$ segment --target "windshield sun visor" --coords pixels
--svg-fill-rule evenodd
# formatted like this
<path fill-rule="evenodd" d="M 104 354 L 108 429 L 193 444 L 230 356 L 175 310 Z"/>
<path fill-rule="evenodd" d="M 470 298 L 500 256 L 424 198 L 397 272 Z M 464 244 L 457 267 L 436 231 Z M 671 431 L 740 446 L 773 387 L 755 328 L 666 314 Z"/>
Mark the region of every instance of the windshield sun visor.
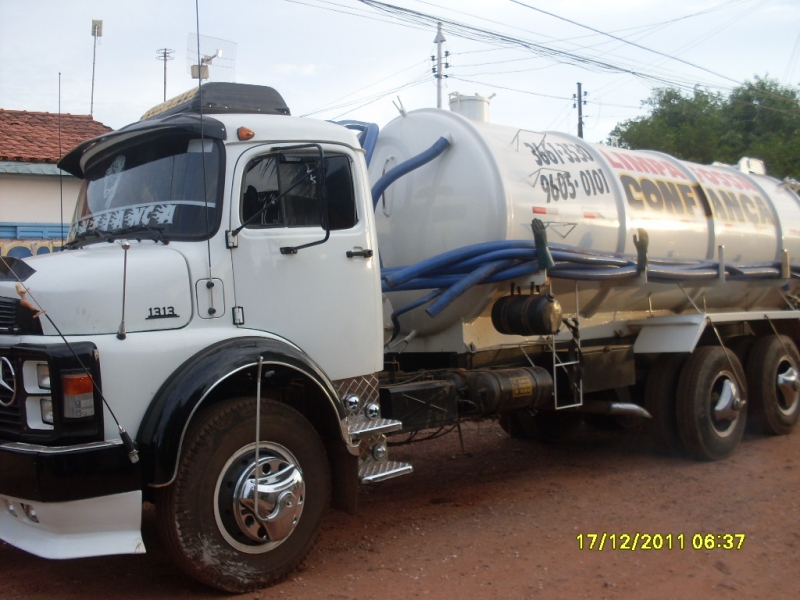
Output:
<path fill-rule="evenodd" d="M 227 133 L 224 124 L 212 117 L 189 113 L 167 115 L 134 123 L 123 128 L 83 142 L 66 154 L 58 163 L 58 167 L 74 176 L 82 179 L 85 175 L 84 170 L 87 160 L 99 152 L 105 152 L 112 146 L 118 144 L 126 144 L 142 136 L 174 132 L 178 133 L 183 132 L 210 139 L 219 140 L 227 140 Z"/>

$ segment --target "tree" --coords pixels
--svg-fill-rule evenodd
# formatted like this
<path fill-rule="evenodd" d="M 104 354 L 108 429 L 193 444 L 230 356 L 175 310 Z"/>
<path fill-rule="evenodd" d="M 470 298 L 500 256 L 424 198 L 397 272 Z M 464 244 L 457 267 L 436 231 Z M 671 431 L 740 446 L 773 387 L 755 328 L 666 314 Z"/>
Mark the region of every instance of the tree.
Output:
<path fill-rule="evenodd" d="M 735 165 L 743 155 L 764 160 L 771 174 L 780 177 L 791 176 L 800 177 L 800 96 L 796 90 L 781 85 L 775 80 L 756 77 L 754 82 L 748 82 L 734 89 L 727 98 L 718 93 L 710 93 L 696 87 L 690 97 L 673 88 L 658 88 L 644 104 L 650 107 L 650 115 L 619 123 L 610 134 L 619 137 L 620 146 L 632 149 L 650 149 L 662 151 L 682 159 L 706 164 L 717 161 Z"/>

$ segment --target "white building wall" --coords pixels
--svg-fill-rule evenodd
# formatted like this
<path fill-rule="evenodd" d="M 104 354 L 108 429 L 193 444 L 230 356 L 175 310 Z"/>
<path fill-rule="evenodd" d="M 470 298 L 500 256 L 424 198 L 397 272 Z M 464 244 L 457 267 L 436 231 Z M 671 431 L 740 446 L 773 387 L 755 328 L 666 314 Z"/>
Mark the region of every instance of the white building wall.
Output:
<path fill-rule="evenodd" d="M 14 174 L 0 174 L 0 223 L 35 223 L 58 224 L 62 221 L 60 205 L 62 196 L 59 181 L 63 187 L 63 221 L 68 224 L 72 218 L 81 181 L 69 174 L 62 177 Z"/>

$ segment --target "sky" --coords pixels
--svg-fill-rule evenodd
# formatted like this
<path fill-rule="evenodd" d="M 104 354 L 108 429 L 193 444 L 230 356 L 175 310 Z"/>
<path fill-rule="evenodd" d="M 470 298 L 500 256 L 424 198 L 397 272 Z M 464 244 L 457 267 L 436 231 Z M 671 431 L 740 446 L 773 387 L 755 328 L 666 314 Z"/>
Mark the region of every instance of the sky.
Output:
<path fill-rule="evenodd" d="M 212 61 L 211 80 L 270 85 L 280 92 L 294 115 L 323 119 L 355 119 L 384 125 L 398 115 L 397 104 L 408 110 L 437 106 L 436 81 L 431 71 L 437 20 L 443 20 L 444 48 L 449 54 L 443 82 L 444 106 L 452 92 L 491 97 L 491 121 L 530 130 L 576 133 L 578 116 L 573 98 L 579 81 L 584 92 L 584 138 L 603 143 L 617 123 L 648 114 L 642 104 L 657 87 L 678 86 L 689 93 L 694 86 L 724 93 L 757 77 L 769 76 L 792 88 L 800 84 L 800 0 L 548 0 L 390 0 L 392 5 L 417 13 L 387 11 L 353 0 L 0 0 L 0 109 L 55 112 L 63 113 L 87 114 L 115 129 L 137 120 L 164 97 L 164 62 L 158 59 L 158 49 L 175 50 L 167 66 L 167 99 L 198 85 L 188 72 L 196 60 L 198 31 L 203 54 L 223 53 Z M 102 37 L 92 37 L 92 20 L 103 20 Z M 92 98 L 93 54 L 95 70 Z"/>

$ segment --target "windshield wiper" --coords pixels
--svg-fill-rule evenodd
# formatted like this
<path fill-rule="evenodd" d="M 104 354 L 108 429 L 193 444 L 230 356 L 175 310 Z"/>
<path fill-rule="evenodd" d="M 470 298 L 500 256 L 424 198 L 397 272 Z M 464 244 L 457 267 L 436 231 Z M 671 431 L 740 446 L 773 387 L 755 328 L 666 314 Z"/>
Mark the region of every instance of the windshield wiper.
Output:
<path fill-rule="evenodd" d="M 90 237 L 104 238 L 108 242 L 112 241 L 111 235 L 116 232 L 94 228 L 90 228 L 80 233 L 76 234 L 74 239 L 64 244 L 64 247 L 69 248 L 76 247 L 79 243 L 84 242 Z"/>
<path fill-rule="evenodd" d="M 110 233 L 115 236 L 133 235 L 133 236 L 138 242 L 143 238 L 151 239 L 156 242 L 160 242 L 166 245 L 170 242 L 164 237 L 163 232 L 164 228 L 160 226 L 152 226 L 141 224 L 143 225 L 136 225 L 114 230 Z M 143 236 L 140 234 L 148 234 Z"/>
<path fill-rule="evenodd" d="M 158 226 L 140 225 L 126 227 L 112 230 L 88 229 L 76 235 L 74 239 L 64 245 L 67 248 L 74 248 L 88 242 L 89 237 L 103 238 L 105 241 L 110 242 L 119 237 L 131 236 L 138 241 L 145 239 L 150 239 L 156 242 L 160 242 L 166 245 L 170 242 L 163 236 L 163 227 Z"/>

